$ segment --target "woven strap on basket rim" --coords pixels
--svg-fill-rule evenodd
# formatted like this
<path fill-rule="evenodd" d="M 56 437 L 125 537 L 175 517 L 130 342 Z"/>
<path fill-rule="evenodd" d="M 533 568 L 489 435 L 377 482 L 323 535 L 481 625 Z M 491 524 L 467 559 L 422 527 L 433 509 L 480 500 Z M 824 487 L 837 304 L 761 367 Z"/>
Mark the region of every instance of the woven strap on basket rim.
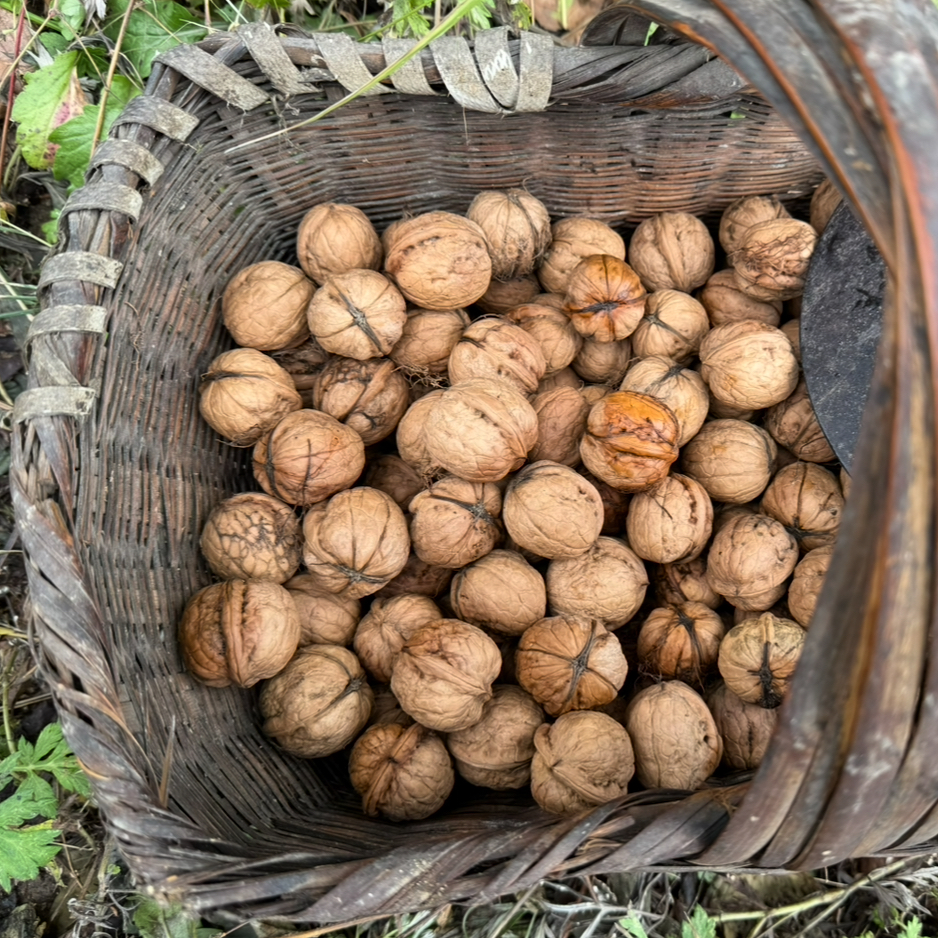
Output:
<path fill-rule="evenodd" d="M 539 862 L 496 880 L 504 891 L 559 869 L 602 870 L 624 869 L 697 854 L 710 867 L 744 864 L 759 853 L 759 867 L 818 866 L 874 844 L 893 843 L 897 853 L 938 836 L 938 761 L 931 757 L 938 716 L 917 709 L 918 689 L 909 678 L 928 660 L 924 693 L 938 694 L 938 656 L 923 653 L 930 620 L 922 598 L 932 596 L 934 454 L 915 441 L 935 438 L 933 389 L 938 257 L 938 171 L 931 158 L 938 141 L 934 17 L 893 2 L 779 0 L 771 9 L 743 0 L 627 3 L 622 7 L 647 12 L 728 57 L 801 133 L 868 223 L 892 272 L 890 325 L 859 457 L 868 461 L 870 473 L 857 480 L 831 585 L 825 588 L 809 642 L 844 658 L 848 679 L 831 681 L 819 653 L 813 668 L 799 670 L 792 702 L 782 713 L 780 756 L 764 765 L 742 812 L 733 793 L 701 792 L 667 812 L 621 849 L 593 851 L 571 867 L 568 857 L 589 833 L 604 833 L 605 807 L 555 841 Z M 66 509 L 72 500 L 74 467 L 64 423 L 88 414 L 96 389 L 83 385 L 72 363 L 70 337 L 102 334 L 101 300 L 120 274 L 120 263 L 93 253 L 66 250 L 45 263 L 40 289 L 66 285 L 29 334 L 31 387 L 16 401 L 12 489 L 25 550 L 37 578 L 48 577 L 63 613 L 93 625 L 97 614 L 74 561 L 67 556 L 68 523 L 54 497 L 35 504 L 28 498 L 23 452 L 39 438 Z M 279 40 L 261 26 L 233 42 L 225 37 L 164 54 L 147 90 L 171 86 L 181 74 L 238 109 L 260 106 L 262 92 L 230 67 L 248 52 L 282 95 L 336 78 L 354 88 L 368 80 L 335 37 Z M 466 67 L 465 54 L 448 41 L 423 64 L 423 91 L 411 74 L 407 93 L 436 93 L 432 85 L 442 82 L 451 96 L 479 97 L 494 112 L 532 108 L 543 88 L 542 61 L 532 54 L 533 85 L 511 84 L 501 66 L 476 63 L 457 92 L 448 83 Z M 132 101 L 114 124 L 134 124 L 146 133 L 185 142 L 197 123 L 184 109 L 147 94 Z M 147 147 L 130 140 L 110 140 L 95 152 L 93 168 L 124 167 L 144 184 L 158 179 L 164 168 Z M 49 673 L 67 727 L 86 709 L 108 713 L 107 700 L 93 700 Z M 133 219 L 141 208 L 132 182 L 100 194 L 108 211 Z M 372 76 L 400 54 L 400 46 L 388 42 L 379 55 L 363 50 L 358 58 Z M 821 746 L 826 719 L 837 720 L 844 747 Z M 87 190 L 79 190 L 63 211 L 64 219 L 92 201 Z M 144 823 L 157 829 L 166 821 L 156 804 Z M 856 616 L 857 635 L 845 633 L 843 609 Z M 905 370 L 894 367 L 898 348 L 913 365 Z M 108 685 L 107 661 L 100 662 L 100 688 Z M 339 902 L 333 890 L 318 907 L 325 919 L 329 900 Z M 876 592 L 899 577 L 904 589 Z M 917 550 L 910 556 L 901 537 L 911 537 Z M 828 804 L 840 800 L 843 810 L 825 815 Z M 493 39 L 491 55 L 500 57 L 502 39 Z M 861 695 L 872 684 L 891 693 Z M 867 824 L 848 824 L 847 808 Z M 912 381 L 928 377 L 928 395 Z M 855 783 L 837 789 L 844 776 Z"/>

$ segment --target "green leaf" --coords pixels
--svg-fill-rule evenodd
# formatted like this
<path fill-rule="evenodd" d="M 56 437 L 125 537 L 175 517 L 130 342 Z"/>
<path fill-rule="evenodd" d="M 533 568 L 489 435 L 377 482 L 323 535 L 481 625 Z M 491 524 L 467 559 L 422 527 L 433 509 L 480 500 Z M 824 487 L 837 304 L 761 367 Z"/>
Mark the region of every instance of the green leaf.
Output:
<path fill-rule="evenodd" d="M 54 58 L 63 54 L 70 44 L 70 40 L 60 33 L 50 30 L 46 30 L 41 33 L 39 37 L 39 41 Z"/>
<path fill-rule="evenodd" d="M 15 793 L 0 802 L 0 829 L 17 827 L 37 816 L 36 804 L 31 797 L 21 795 L 19 788 Z"/>
<path fill-rule="evenodd" d="M 200 921 L 187 913 L 181 905 L 162 906 L 152 899 L 143 899 L 134 912 L 133 922 L 142 938 L 210 938 L 221 933 L 220 929 L 200 927 Z"/>
<path fill-rule="evenodd" d="M 716 923 L 701 906 L 697 905 L 694 909 L 690 921 L 682 924 L 682 938 L 716 938 Z"/>
<path fill-rule="evenodd" d="M 60 144 L 53 166 L 54 175 L 58 179 L 66 179 L 74 186 L 81 187 L 90 161 L 92 142 L 101 105 L 93 105 L 85 108 L 82 114 L 56 129 L 52 135 L 53 142 Z M 141 92 L 128 78 L 114 76 L 110 92 L 105 107 L 105 115 L 101 139 L 105 139 L 112 123 L 129 101 Z"/>
<path fill-rule="evenodd" d="M 51 821 L 46 824 L 11 831 L 0 828 L 0 886 L 9 893 L 13 880 L 31 880 L 38 876 L 40 869 L 49 863 L 61 849 L 60 845 L 53 843 L 60 832 L 51 826 Z"/>
<path fill-rule="evenodd" d="M 25 89 L 16 97 L 11 116 L 18 123 L 17 142 L 28 165 L 35 169 L 45 169 L 51 167 L 55 154 L 55 147 L 49 138 L 54 129 L 79 114 L 85 106 L 85 99 L 76 75 L 77 52 L 67 52 L 55 58 L 53 63 L 33 73 L 24 75 Z"/>
<path fill-rule="evenodd" d="M 648 938 L 647 934 L 641 921 L 633 914 L 619 920 L 618 925 L 630 938 Z"/>
<path fill-rule="evenodd" d="M 903 924 L 902 930 L 900 933 L 900 938 L 921 938 L 922 934 L 922 921 L 916 916 L 914 916 Z"/>
<path fill-rule="evenodd" d="M 56 244 L 58 240 L 58 222 L 60 210 L 54 208 L 50 214 L 50 219 L 41 225 L 42 235 L 50 245 Z"/>
<path fill-rule="evenodd" d="M 31 773 L 20 785 L 17 791 L 17 795 L 29 800 L 34 807 L 33 813 L 23 821 L 41 814 L 44 818 L 54 818 L 58 812 L 59 803 L 52 785 L 39 775 Z"/>
<path fill-rule="evenodd" d="M 150 74 L 153 61 L 159 54 L 184 42 L 196 42 L 204 38 L 206 31 L 204 27 L 193 21 L 191 14 L 182 6 L 170 0 L 146 0 L 134 8 L 130 15 L 121 51 L 125 54 L 142 79 Z M 122 16 L 131 0 L 109 0 L 109 10 L 114 14 L 104 29 L 105 35 L 116 41 L 120 32 Z"/>
<path fill-rule="evenodd" d="M 71 29 L 77 33 L 83 25 L 85 17 L 85 9 L 81 0 L 59 0 L 58 7 L 59 14 L 71 28 Z"/>

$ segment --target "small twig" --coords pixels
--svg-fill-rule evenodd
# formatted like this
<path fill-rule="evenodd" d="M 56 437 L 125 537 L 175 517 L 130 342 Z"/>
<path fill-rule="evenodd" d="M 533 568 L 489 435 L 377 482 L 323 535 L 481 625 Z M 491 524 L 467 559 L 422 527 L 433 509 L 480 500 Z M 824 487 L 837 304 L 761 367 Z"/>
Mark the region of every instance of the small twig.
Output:
<path fill-rule="evenodd" d="M 11 63 L 8 73 L 0 83 L 0 87 L 9 79 L 9 89 L 6 109 L 4 115 L 2 131 L 0 138 L 0 179 L 2 179 L 7 146 L 9 129 L 15 96 L 15 67 L 19 60 L 21 43 L 26 20 L 26 6 L 25 1 L 19 15 L 14 50 L 14 63 Z"/>
<path fill-rule="evenodd" d="M 91 155 L 93 155 L 102 134 L 105 119 L 106 107 L 114 75 L 116 71 L 121 49 L 127 30 L 130 14 L 134 7 L 133 2 L 128 2 L 121 23 L 120 31 L 116 40 L 109 67 L 99 100 L 99 109 L 94 133 L 91 144 Z"/>

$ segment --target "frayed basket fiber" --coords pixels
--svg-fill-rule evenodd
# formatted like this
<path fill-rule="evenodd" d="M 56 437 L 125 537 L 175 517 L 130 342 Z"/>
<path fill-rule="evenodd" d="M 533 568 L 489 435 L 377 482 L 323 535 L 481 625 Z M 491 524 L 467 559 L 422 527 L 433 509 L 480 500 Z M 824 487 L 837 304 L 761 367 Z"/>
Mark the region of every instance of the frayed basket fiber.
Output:
<path fill-rule="evenodd" d="M 315 115 L 401 56 L 408 43 L 356 44 L 342 36 L 281 33 L 257 24 L 161 55 L 144 94 L 127 107 L 95 154 L 87 182 L 62 209 L 60 243 L 40 274 L 41 309 L 29 332 L 29 388 L 16 402 L 11 486 L 27 562 L 37 651 L 69 740 L 93 782 L 97 803 L 141 887 L 197 912 L 325 924 L 460 901 L 484 902 L 548 877 L 653 867 L 811 869 L 858 855 L 931 853 L 938 837 L 938 609 L 935 590 L 938 295 L 938 8 L 928 0 L 647 0 L 616 6 L 594 25 L 583 48 L 557 48 L 544 37 L 493 30 L 474 39 L 441 39 L 377 90 L 290 134 L 270 134 Z M 393 824 L 363 817 L 341 756 L 309 763 L 287 757 L 259 733 L 252 691 L 205 689 L 184 673 L 174 630 L 185 600 L 211 578 L 196 545 L 204 519 L 218 500 L 253 485 L 245 453 L 222 444 L 198 415 L 196 387 L 211 358 L 232 344 L 219 319 L 219 296 L 233 272 L 262 259 L 294 260 L 294 231 L 312 204 L 335 199 L 361 206 L 380 229 L 404 212 L 464 211 L 477 190 L 524 185 L 557 216 L 586 212 L 624 228 L 661 209 L 686 210 L 713 219 L 739 195 L 776 193 L 787 202 L 805 198 L 824 173 L 835 181 L 872 234 L 890 270 L 885 332 L 854 471 L 854 487 L 829 577 L 769 753 L 754 778 L 698 792 L 646 791 L 572 819 L 548 818 L 521 795 L 463 800 L 428 822 Z M 646 48 L 646 15 L 667 26 Z"/>

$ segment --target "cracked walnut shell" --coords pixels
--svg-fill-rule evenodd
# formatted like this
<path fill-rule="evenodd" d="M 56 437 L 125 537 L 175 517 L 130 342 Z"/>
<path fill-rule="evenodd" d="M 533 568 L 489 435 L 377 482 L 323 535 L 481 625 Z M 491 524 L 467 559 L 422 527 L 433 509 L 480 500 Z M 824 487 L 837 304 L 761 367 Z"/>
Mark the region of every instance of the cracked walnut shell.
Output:
<path fill-rule="evenodd" d="M 246 688 L 281 671 L 296 651 L 300 636 L 299 616 L 289 592 L 273 580 L 234 578 L 210 585 L 197 592 L 187 603 L 179 625 L 179 639 L 184 663 L 188 671 L 201 682 L 211 687 L 237 686 Z"/>
<path fill-rule="evenodd" d="M 650 356 L 636 362 L 630 367 L 618 388 L 621 391 L 632 391 L 653 397 L 665 404 L 677 419 L 680 430 L 677 445 L 682 447 L 697 434 L 706 419 L 710 402 L 709 393 L 703 380 L 697 372 L 663 356 Z"/>
<path fill-rule="evenodd" d="M 707 605 L 692 602 L 654 609 L 644 621 L 638 635 L 637 655 L 643 670 L 657 677 L 673 678 L 701 687 L 707 674 L 715 668 L 725 629 L 722 617 Z"/>
<path fill-rule="evenodd" d="M 594 405 L 588 417 L 587 430 L 580 444 L 581 456 L 586 467 L 592 474 L 613 487 L 626 492 L 637 492 L 647 489 L 665 477 L 678 454 L 677 442 L 680 431 L 676 417 L 665 404 L 650 396 L 630 391 L 618 391 L 608 395 Z"/>

